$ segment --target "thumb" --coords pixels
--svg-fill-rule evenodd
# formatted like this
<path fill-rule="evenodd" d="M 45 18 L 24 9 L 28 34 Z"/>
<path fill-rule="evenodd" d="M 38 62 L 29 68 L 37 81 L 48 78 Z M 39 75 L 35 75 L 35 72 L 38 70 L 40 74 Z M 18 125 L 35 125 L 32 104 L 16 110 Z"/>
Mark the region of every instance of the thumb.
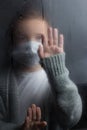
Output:
<path fill-rule="evenodd" d="M 45 121 L 41 121 L 43 122 L 35 122 L 35 126 L 43 128 L 41 127 L 43 127 L 47 126 L 47 122 Z"/>
<path fill-rule="evenodd" d="M 39 48 L 38 52 L 40 57 L 40 58 L 44 58 L 44 52 L 43 45 L 40 45 Z"/>

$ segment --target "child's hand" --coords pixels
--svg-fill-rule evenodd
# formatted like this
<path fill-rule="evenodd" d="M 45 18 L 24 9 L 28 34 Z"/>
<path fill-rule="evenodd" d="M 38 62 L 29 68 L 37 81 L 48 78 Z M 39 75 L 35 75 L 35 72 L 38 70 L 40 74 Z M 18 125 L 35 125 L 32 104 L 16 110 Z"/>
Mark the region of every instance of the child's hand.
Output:
<path fill-rule="evenodd" d="M 27 114 L 24 124 L 22 126 L 22 130 L 39 130 L 47 125 L 47 122 L 45 121 L 41 121 L 41 110 L 38 106 L 37 108 L 35 104 L 32 104 L 31 108 L 30 106 L 27 112 Z"/>
<path fill-rule="evenodd" d="M 41 58 L 44 58 L 49 57 L 56 54 L 64 52 L 63 48 L 64 42 L 64 38 L 62 34 L 61 33 L 58 38 L 58 30 L 56 28 L 52 29 L 52 27 L 49 27 L 48 30 L 48 43 L 46 40 L 44 36 L 42 36 L 43 42 L 43 46 L 40 46 L 39 50 L 39 54 Z"/>

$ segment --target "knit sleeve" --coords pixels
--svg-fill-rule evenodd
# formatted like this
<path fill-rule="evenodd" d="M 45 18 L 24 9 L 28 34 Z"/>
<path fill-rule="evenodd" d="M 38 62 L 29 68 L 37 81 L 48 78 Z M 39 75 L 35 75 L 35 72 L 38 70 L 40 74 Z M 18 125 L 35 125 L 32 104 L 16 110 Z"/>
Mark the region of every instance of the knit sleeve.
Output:
<path fill-rule="evenodd" d="M 7 116 L 6 111 L 6 110 L 2 99 L 0 95 L 0 130 L 20 130 L 20 127 L 22 127 L 14 123 L 9 122 L 6 118 L 6 114 Z"/>
<path fill-rule="evenodd" d="M 65 128 L 66 126 L 66 128 L 70 128 L 76 124 L 79 120 L 81 116 L 82 112 L 82 102 L 79 94 L 78 91 L 77 87 L 69 77 L 69 72 L 65 65 L 65 53 L 62 53 L 55 55 L 48 58 L 46 58 L 42 59 L 42 65 L 47 73 L 51 86 L 51 89 L 54 96 L 55 106 L 55 110 L 52 112 L 55 113 L 55 116 L 60 124 L 61 125 Z"/>
<path fill-rule="evenodd" d="M 15 123 L 10 122 L 8 118 L 7 117 L 8 110 L 7 109 L 7 104 L 8 106 L 7 101 L 7 91 L 6 93 L 7 89 L 6 83 L 7 75 L 6 77 L 7 74 L 3 72 L 3 73 L 4 74 L 0 73 L 0 130 L 20 130 L 20 126 Z"/>

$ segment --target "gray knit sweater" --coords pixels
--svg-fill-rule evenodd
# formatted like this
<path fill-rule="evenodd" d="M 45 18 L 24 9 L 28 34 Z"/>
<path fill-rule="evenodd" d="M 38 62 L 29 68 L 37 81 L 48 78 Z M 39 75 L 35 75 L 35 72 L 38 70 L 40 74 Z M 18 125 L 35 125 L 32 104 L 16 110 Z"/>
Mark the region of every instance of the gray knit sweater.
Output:
<path fill-rule="evenodd" d="M 48 130 L 65 130 L 69 129 L 76 124 L 79 120 L 81 116 L 82 112 L 82 104 L 80 96 L 78 92 L 78 90 L 75 84 L 70 80 L 69 76 L 69 72 L 65 65 L 65 53 L 60 53 L 62 54 L 55 55 L 48 58 L 45 58 L 41 60 L 41 63 L 46 72 L 50 82 L 51 86 L 52 93 L 49 93 L 48 91 L 48 95 L 43 104 L 41 109 L 43 114 L 42 120 L 46 120 L 48 124 L 46 128 L 43 129 Z M 13 72 L 11 68 L 9 71 L 4 70 L 0 76 L 0 130 L 20 130 L 19 119 L 19 97 L 17 89 L 17 87 L 15 87 L 13 79 Z"/>

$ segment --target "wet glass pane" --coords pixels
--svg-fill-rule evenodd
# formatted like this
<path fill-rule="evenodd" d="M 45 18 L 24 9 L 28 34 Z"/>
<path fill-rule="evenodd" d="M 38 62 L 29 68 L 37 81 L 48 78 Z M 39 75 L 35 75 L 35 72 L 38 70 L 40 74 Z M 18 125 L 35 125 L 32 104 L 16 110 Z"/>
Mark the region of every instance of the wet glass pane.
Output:
<path fill-rule="evenodd" d="M 25 0 L 0 0 L 0 73 L 1 71 L 0 80 L 0 101 L 1 105 L 0 112 L 0 124 L 1 130 L 5 130 L 9 128 L 9 130 L 13 130 L 17 127 L 21 126 L 25 116 L 29 112 L 25 113 L 26 109 L 33 103 L 41 107 L 42 113 L 42 119 L 47 121 L 48 125 L 43 129 L 50 130 L 68 130 L 66 129 L 84 130 L 87 126 L 86 122 L 87 120 L 87 70 L 86 72 L 87 64 L 87 6 L 87 0 Z M 81 110 L 81 102 L 79 98 L 79 94 L 81 96 L 83 108 L 82 111 L 82 115 L 80 118 Z M 41 70 L 43 68 L 44 71 L 39 71 L 33 75 L 32 72 L 37 70 Z M 75 90 L 75 96 L 74 94 L 74 87 L 78 88 L 79 93 Z M 20 67 L 25 73 L 20 73 Z M 64 34 L 64 46 L 63 44 L 63 36 Z M 32 86 L 31 90 L 27 86 Z M 12 123 L 7 126 L 7 122 Z M 28 102 L 28 95 L 32 95 L 29 98 Z M 11 66 L 12 70 L 8 71 Z M 59 85 L 61 89 L 58 89 L 58 85 Z M 31 66 L 36 65 L 35 68 Z M 69 71 L 69 77 L 68 73 L 67 68 Z M 61 34 L 63 34 L 61 38 L 60 37 Z M 13 69 L 14 71 L 19 73 L 14 73 Z M 64 86 L 67 89 L 63 89 Z M 42 45 L 42 50 L 40 49 Z M 63 46 L 65 47 L 63 51 Z M 63 56 L 65 52 L 65 57 Z M 29 75 L 27 73 L 29 70 Z M 75 86 L 73 87 L 73 82 Z M 72 88 L 70 91 L 69 88 Z M 19 98 L 16 97 L 19 95 Z M 59 54 L 57 57 L 57 53 Z M 35 130 L 37 130 L 35 126 Z M 49 47 L 46 46 L 49 45 Z"/>

